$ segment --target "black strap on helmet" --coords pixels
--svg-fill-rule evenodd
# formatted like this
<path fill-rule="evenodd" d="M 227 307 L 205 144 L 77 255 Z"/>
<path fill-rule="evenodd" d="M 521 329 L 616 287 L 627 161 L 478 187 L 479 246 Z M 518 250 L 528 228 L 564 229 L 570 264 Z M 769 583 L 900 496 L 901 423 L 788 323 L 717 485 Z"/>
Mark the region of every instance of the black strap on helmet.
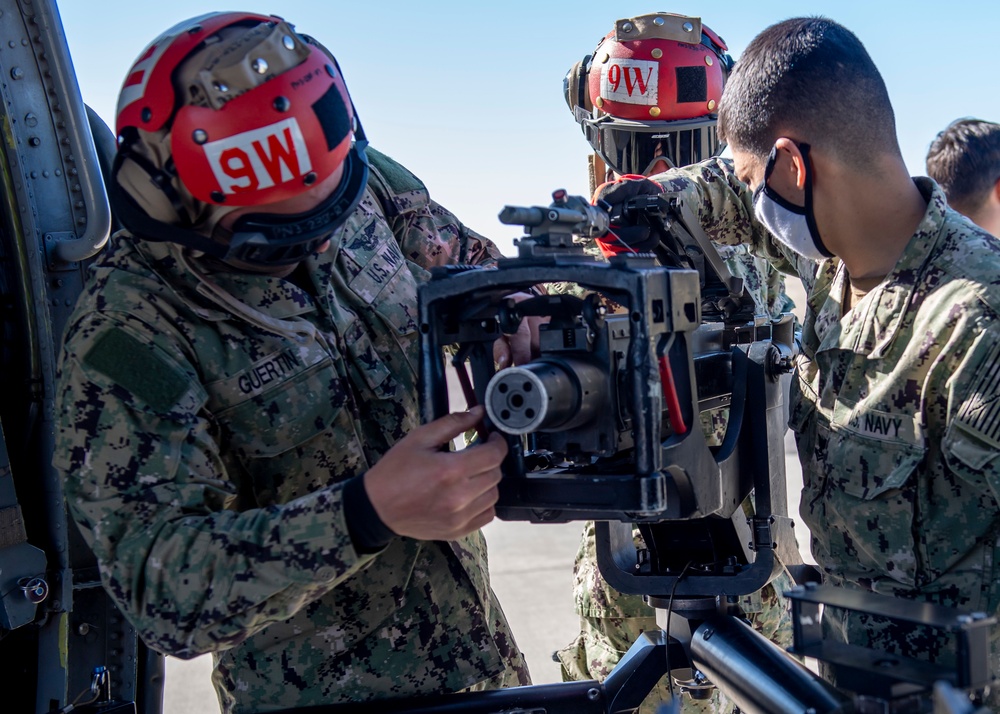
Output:
<path fill-rule="evenodd" d="M 227 252 L 227 247 L 182 225 L 168 224 L 150 217 L 139 205 L 137 201 L 122 187 L 117 179 L 118 174 L 126 160 L 135 160 L 135 154 L 125 149 L 119 149 L 113 163 L 110 178 L 106 187 L 110 206 L 113 214 L 124 228 L 136 237 L 157 242 L 173 242 L 220 259 L 224 258 Z M 140 161 L 138 165 L 144 169 L 148 168 Z M 151 176 L 151 180 L 159 187 L 159 183 Z M 184 213 L 182 209 L 177 215 L 183 217 Z"/>
<path fill-rule="evenodd" d="M 731 55 L 713 40 L 708 34 L 703 32 L 701 40 L 701 44 L 713 52 L 721 61 L 727 72 L 731 72 L 736 63 Z"/>

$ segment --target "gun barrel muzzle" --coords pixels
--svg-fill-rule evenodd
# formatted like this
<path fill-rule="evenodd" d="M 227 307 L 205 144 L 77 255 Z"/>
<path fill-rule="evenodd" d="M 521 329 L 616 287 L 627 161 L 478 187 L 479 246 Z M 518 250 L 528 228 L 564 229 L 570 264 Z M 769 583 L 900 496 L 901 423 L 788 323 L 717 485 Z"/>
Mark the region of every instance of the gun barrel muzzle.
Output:
<path fill-rule="evenodd" d="M 547 210 L 539 207 L 527 207 L 506 205 L 501 211 L 498 217 L 501 223 L 508 225 L 539 226 L 544 222 Z"/>
<path fill-rule="evenodd" d="M 524 365 L 508 368 L 494 375 L 487 387 L 484 401 L 489 418 L 498 429 L 509 434 L 523 434 L 539 431 L 566 430 L 589 422 L 603 407 L 606 400 L 603 385 L 606 380 L 600 369 L 586 361 L 564 358 L 543 358 Z"/>

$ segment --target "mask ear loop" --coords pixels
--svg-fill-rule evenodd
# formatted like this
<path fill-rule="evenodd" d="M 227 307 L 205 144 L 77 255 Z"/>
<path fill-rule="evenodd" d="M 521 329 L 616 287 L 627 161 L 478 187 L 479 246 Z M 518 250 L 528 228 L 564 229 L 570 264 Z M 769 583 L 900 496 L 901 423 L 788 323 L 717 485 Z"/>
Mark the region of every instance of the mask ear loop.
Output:
<path fill-rule="evenodd" d="M 811 162 L 809 158 L 810 146 L 807 142 L 798 144 L 805 166 L 805 215 L 808 229 L 815 244 L 820 253 L 829 259 L 835 256 L 831 253 L 822 240 L 816 223 L 813 207 L 813 182 Z"/>
<path fill-rule="evenodd" d="M 807 226 L 811 237 L 818 251 L 826 258 L 834 257 L 822 240 L 815 219 L 813 207 L 813 192 L 812 188 L 813 178 L 811 162 L 809 159 L 810 147 L 809 143 L 797 143 L 804 162 L 805 178 L 804 196 L 805 206 L 796 206 L 768 186 L 768 181 L 775 169 L 777 156 L 777 147 L 772 147 L 765 166 L 764 179 L 754 192 L 752 201 L 755 205 L 761 192 L 772 200 L 790 212 L 805 216 Z"/>
<path fill-rule="evenodd" d="M 777 153 L 777 147 L 773 145 L 765 165 L 765 171 L 762 185 L 766 186 L 767 182 L 773 173 L 776 165 Z"/>
<path fill-rule="evenodd" d="M 808 211 L 806 207 L 796 205 L 783 197 L 774 190 L 767 184 L 776 167 L 777 153 L 777 148 L 773 146 L 765 166 L 764 178 L 761 184 L 754 193 L 756 196 L 762 193 L 766 195 L 773 201 L 782 207 L 791 212 L 798 215 L 803 215 Z M 807 161 L 807 193 L 808 191 L 808 163 Z M 807 147 L 806 153 L 808 153 L 808 144 Z"/>

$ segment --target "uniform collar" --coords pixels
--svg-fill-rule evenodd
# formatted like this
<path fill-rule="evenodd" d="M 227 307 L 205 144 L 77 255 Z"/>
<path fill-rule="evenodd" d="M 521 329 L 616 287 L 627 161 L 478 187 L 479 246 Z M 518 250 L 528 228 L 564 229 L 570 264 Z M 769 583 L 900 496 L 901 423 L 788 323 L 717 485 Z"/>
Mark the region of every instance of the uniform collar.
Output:
<path fill-rule="evenodd" d="M 232 272 L 214 267 L 210 261 L 189 256 L 187 260 L 192 261 L 207 279 L 230 295 L 237 296 L 240 303 L 273 319 L 282 320 L 317 311 L 314 298 L 289 280 L 249 273 Z M 198 302 L 205 305 L 197 311 L 208 319 L 219 319 L 225 315 L 219 308 L 217 301 L 206 295 L 203 284 L 183 266 L 178 253 L 187 249 L 174 244 L 133 239 L 137 250 L 151 260 L 158 272 L 169 274 L 174 279 L 206 299 Z"/>
<path fill-rule="evenodd" d="M 313 297 L 289 280 L 250 273 L 239 273 L 220 270 L 208 275 L 214 283 L 252 309 L 262 312 L 275 319 L 287 319 L 315 311 L 316 305 Z"/>

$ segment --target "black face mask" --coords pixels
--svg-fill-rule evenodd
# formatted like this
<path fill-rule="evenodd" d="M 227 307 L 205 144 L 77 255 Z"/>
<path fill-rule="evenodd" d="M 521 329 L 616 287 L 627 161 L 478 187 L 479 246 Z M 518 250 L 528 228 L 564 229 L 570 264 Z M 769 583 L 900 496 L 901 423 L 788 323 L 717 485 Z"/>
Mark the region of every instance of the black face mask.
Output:
<path fill-rule="evenodd" d="M 235 260 L 253 265 L 266 266 L 284 266 L 300 262 L 317 251 L 348 218 L 360 202 L 366 188 L 369 167 L 363 148 L 355 144 L 345 160 L 343 177 L 332 194 L 320 204 L 309 211 L 293 214 L 250 213 L 237 218 L 231 230 L 232 236 L 222 260 Z"/>

